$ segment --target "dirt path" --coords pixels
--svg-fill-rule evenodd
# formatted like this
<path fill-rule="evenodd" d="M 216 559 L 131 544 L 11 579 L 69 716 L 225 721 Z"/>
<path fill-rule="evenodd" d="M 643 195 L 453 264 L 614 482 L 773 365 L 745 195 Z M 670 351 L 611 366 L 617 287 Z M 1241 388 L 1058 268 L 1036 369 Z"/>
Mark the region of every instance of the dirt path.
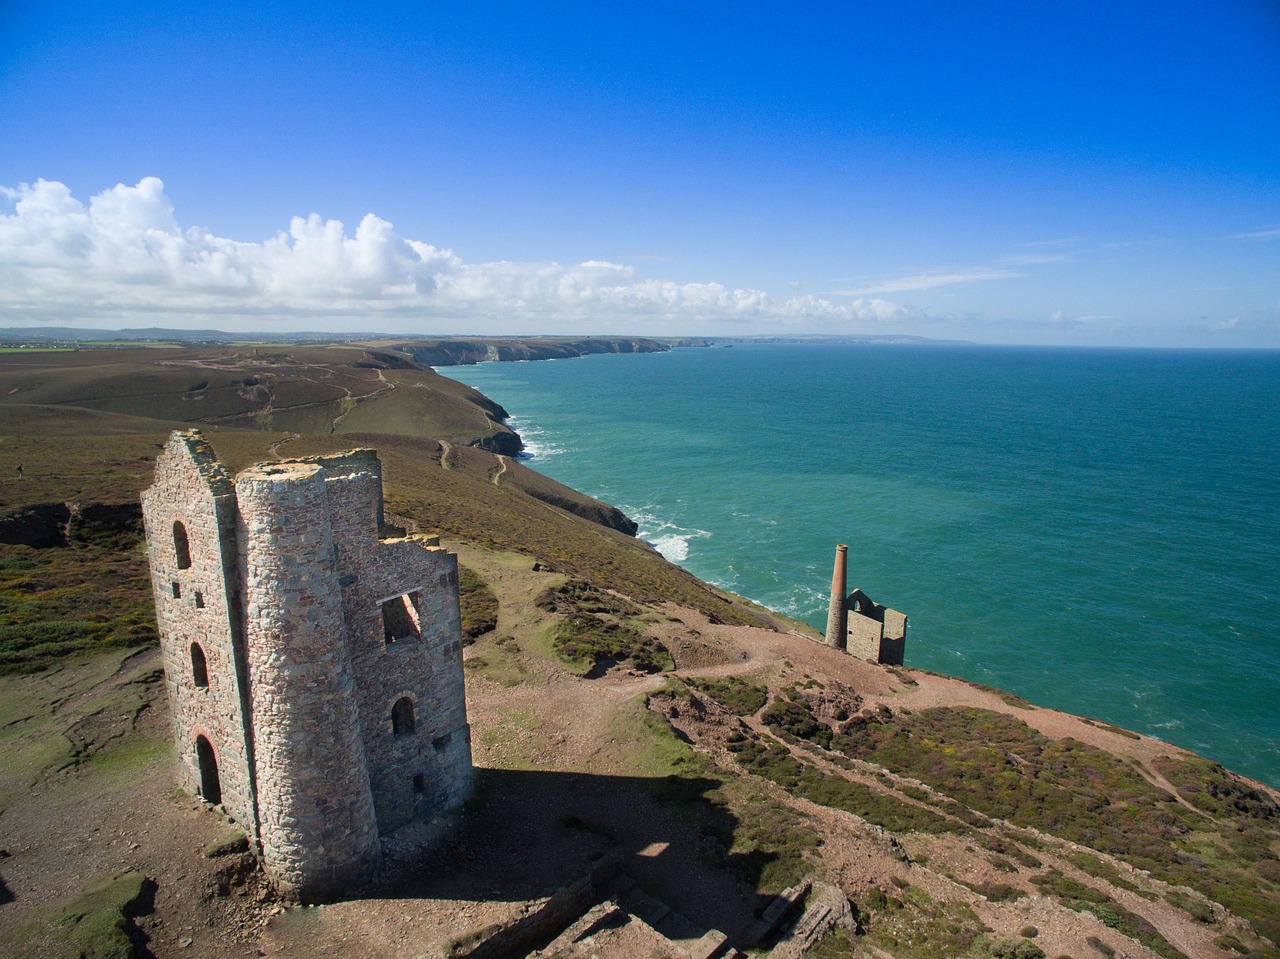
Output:
<path fill-rule="evenodd" d="M 497 453 L 497 458 L 499 465 L 497 470 L 492 477 L 492 483 L 496 486 L 500 485 L 500 478 L 507 472 L 508 466 L 508 461 L 506 456 Z"/>

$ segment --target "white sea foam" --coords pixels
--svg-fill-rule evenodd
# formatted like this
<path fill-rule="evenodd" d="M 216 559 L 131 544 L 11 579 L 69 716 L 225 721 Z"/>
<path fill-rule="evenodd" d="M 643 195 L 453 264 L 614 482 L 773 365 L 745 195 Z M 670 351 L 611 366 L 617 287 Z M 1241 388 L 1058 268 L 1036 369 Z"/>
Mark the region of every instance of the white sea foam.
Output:
<path fill-rule="evenodd" d="M 710 538 L 711 532 L 699 529 L 688 529 L 663 519 L 654 512 L 655 508 L 652 504 L 638 507 L 621 506 L 622 510 L 638 524 L 637 537 L 655 548 L 668 560 L 678 563 L 685 561 L 689 555 L 691 540 Z"/>
<path fill-rule="evenodd" d="M 788 616 L 803 619 L 816 614 L 827 606 L 830 597 L 805 583 L 796 583 L 787 591 L 776 596 L 770 596 L 765 604 Z"/>
<path fill-rule="evenodd" d="M 540 428 L 535 424 L 511 416 L 506 422 L 521 438 L 524 444 L 523 458 L 545 458 L 573 451 L 558 441 L 551 433 Z"/>
<path fill-rule="evenodd" d="M 673 534 L 670 534 L 650 539 L 643 537 L 666 558 L 674 562 L 682 562 L 688 558 L 689 550 L 688 538 Z"/>

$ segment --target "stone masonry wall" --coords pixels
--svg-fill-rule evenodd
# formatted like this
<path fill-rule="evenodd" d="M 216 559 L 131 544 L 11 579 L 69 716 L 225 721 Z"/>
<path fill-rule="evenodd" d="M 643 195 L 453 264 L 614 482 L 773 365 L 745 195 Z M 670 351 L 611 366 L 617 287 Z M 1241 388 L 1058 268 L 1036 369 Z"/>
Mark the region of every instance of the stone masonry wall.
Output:
<path fill-rule="evenodd" d="M 884 613 L 884 619 L 880 650 L 879 662 L 888 665 L 902 665 L 904 661 L 905 647 L 906 615 L 895 610 L 885 608 Z"/>
<path fill-rule="evenodd" d="M 850 609 L 847 616 L 848 639 L 846 648 L 850 654 L 873 662 L 879 662 L 880 644 L 884 625 L 879 621 Z"/>
<path fill-rule="evenodd" d="M 251 752 L 243 709 L 242 671 L 227 573 L 229 564 L 234 571 L 234 496 L 230 481 L 197 432 L 173 435 L 157 463 L 155 483 L 142 496 L 154 598 L 182 784 L 190 792 L 201 794 L 201 775 L 195 740 L 203 735 L 212 747 L 221 789 L 221 802 L 226 811 L 252 835 L 257 833 L 250 760 Z M 186 530 L 190 567 L 179 568 L 173 523 L 180 522 Z M 198 686 L 193 671 L 192 645 L 197 643 L 206 661 L 207 686 Z"/>
<path fill-rule="evenodd" d="M 357 713 L 350 662 L 346 648 L 328 498 L 320 466 L 293 463 L 255 467 L 237 476 L 236 493 L 241 513 L 248 658 L 255 737 L 256 775 L 264 868 L 279 887 L 304 899 L 324 899 L 370 878 L 380 862 L 377 831 Z"/>
<path fill-rule="evenodd" d="M 420 536 L 379 542 L 376 525 L 381 505 L 381 477 L 376 458 L 369 462 L 348 457 L 340 461 L 323 460 L 334 519 L 337 564 L 366 757 L 380 834 L 388 835 L 406 822 L 433 816 L 466 800 L 472 789 L 470 733 L 466 718 L 455 556 L 438 547 L 428 547 Z M 410 596 L 420 635 L 386 643 L 382 604 Z M 395 734 L 391 713 L 396 701 L 406 698 L 412 703 L 413 729 Z"/>

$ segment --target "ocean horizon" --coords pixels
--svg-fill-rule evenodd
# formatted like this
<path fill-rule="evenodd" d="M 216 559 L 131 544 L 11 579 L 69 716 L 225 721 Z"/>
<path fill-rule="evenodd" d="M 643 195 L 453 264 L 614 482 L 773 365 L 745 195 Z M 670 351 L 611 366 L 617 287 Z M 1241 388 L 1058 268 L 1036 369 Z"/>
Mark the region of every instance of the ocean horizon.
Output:
<path fill-rule="evenodd" d="M 909 345 L 741 344 L 652 354 L 600 355 L 568 360 L 440 368 L 505 406 L 528 449 L 527 466 L 619 507 L 640 525 L 639 537 L 702 579 L 823 629 L 835 546 L 849 545 L 850 585 L 909 616 L 905 663 L 1006 689 L 1035 703 L 1128 727 L 1187 748 L 1274 786 L 1280 786 L 1280 629 L 1280 352 Z"/>

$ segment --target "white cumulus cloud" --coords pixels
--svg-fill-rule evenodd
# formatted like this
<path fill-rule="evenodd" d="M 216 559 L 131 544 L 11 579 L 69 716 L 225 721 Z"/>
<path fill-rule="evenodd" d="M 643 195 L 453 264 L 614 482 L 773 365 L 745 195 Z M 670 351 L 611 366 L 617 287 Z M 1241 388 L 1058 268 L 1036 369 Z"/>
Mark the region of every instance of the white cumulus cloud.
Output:
<path fill-rule="evenodd" d="M 574 264 L 508 261 L 467 263 L 450 250 L 399 236 L 390 222 L 368 213 L 350 234 L 342 222 L 314 215 L 293 217 L 288 228 L 262 243 L 221 238 L 199 227 L 180 227 L 161 180 L 149 176 L 134 186 L 118 185 L 81 203 L 63 183 L 43 180 L 0 190 L 13 212 L 0 214 L 0 318 L 11 324 L 105 324 L 220 325 L 227 329 L 272 321 L 291 328 L 413 330 L 436 328 L 505 332 L 588 324 L 626 326 L 647 321 L 654 331 L 690 332 L 716 322 L 763 328 L 784 324 L 818 325 L 843 330 L 900 319 L 908 311 L 887 300 L 861 297 L 841 304 L 807 294 L 778 298 L 759 290 L 733 289 L 715 282 L 681 283 L 638 277 L 633 266 L 595 260 Z"/>

